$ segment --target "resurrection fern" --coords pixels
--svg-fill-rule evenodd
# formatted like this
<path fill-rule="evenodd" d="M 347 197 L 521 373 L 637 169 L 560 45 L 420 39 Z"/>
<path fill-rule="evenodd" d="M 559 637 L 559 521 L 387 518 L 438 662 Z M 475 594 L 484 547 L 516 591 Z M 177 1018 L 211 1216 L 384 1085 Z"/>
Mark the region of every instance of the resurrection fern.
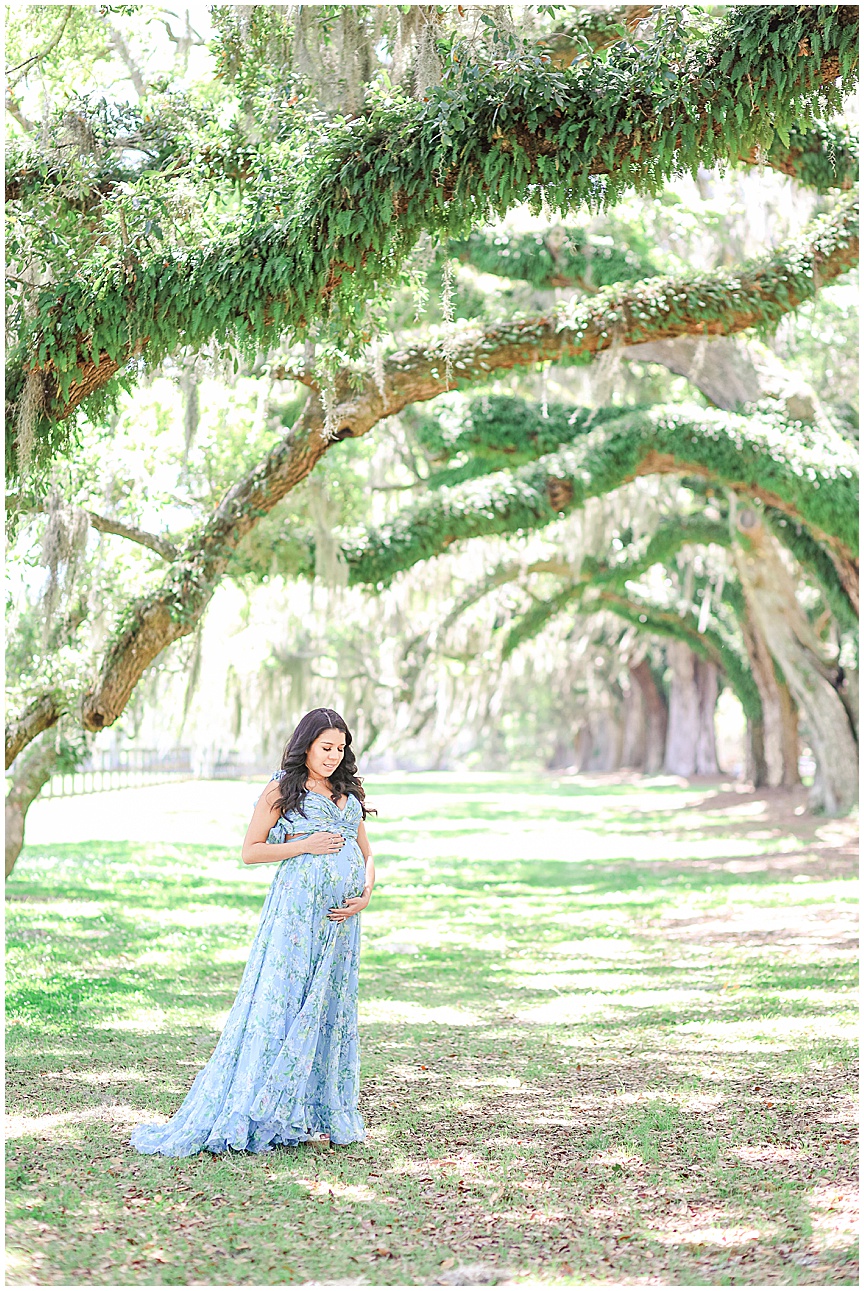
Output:
<path fill-rule="evenodd" d="M 767 154 L 777 137 L 786 148 L 797 121 L 834 110 L 853 83 L 857 64 L 857 9 L 852 6 L 745 5 L 731 8 L 709 29 L 689 36 L 670 9 L 664 10 L 656 38 L 644 52 L 636 46 L 616 45 L 607 56 L 558 71 L 548 65 L 486 67 L 431 90 L 423 103 L 383 92 L 362 117 L 328 123 L 288 165 L 246 190 L 235 223 L 192 249 L 148 250 L 99 246 L 75 276 L 41 289 L 8 364 L 7 396 L 17 402 L 26 370 L 37 367 L 44 377 L 45 424 L 68 417 L 83 400 L 122 374 L 132 381 L 131 361 L 143 355 L 150 366 L 182 346 L 197 348 L 213 338 L 251 353 L 286 335 L 303 338 L 314 325 L 343 345 L 361 345 L 367 337 L 367 302 L 387 292 L 422 231 L 457 239 L 524 200 L 565 214 L 582 203 L 609 207 L 626 191 L 655 192 L 669 177 L 735 159 L 757 147 Z"/>
<path fill-rule="evenodd" d="M 763 412 L 747 417 L 684 405 L 626 410 L 586 435 L 586 415 L 580 410 L 571 427 L 560 409 L 555 410 L 557 424 L 569 427 L 571 447 L 563 447 L 517 469 L 501 471 L 437 490 L 345 552 L 351 582 L 387 585 L 397 573 L 446 550 L 454 541 L 489 534 L 511 534 L 535 529 L 638 476 L 658 473 L 697 474 L 746 496 L 762 500 L 809 529 L 814 537 L 848 560 L 857 548 L 857 468 L 853 447 L 836 433 L 790 423 L 778 414 Z M 522 400 L 500 398 L 484 412 L 482 400 L 473 401 L 471 427 L 480 425 L 488 443 L 514 436 L 509 411 L 523 431 L 523 452 L 531 454 L 544 422 L 541 409 Z"/>
<path fill-rule="evenodd" d="M 586 298 L 563 305 L 552 318 L 513 318 L 483 332 L 449 337 L 454 383 L 483 380 L 497 367 L 511 367 L 545 361 L 584 363 L 609 346 L 690 333 L 729 334 L 750 327 L 767 329 L 858 260 L 858 210 L 856 197 L 842 197 L 829 214 L 819 217 L 793 238 L 768 254 L 735 267 L 726 267 L 703 273 L 651 279 L 628 286 L 607 287 Z M 238 284 L 259 274 L 260 260 L 239 251 L 222 278 L 212 280 L 213 300 L 205 296 L 194 310 L 185 309 L 183 293 L 152 296 L 153 307 L 165 329 L 173 322 L 193 348 L 207 341 L 214 308 L 227 309 Z M 49 411 L 51 399 L 58 397 L 55 376 L 49 359 L 47 369 L 31 368 L 26 385 L 37 392 L 27 405 L 40 411 L 33 424 L 31 473 L 47 469 L 71 431 Z M 83 407 L 96 420 L 116 397 L 117 383 L 99 384 L 119 367 L 102 355 L 85 373 L 88 386 L 80 386 L 81 374 L 70 371 L 63 378 L 71 401 L 57 415 L 70 413 L 72 401 L 94 386 Z M 7 368 L 7 405 L 11 425 L 19 420 L 25 369 Z M 407 350 L 387 363 L 395 381 L 416 366 L 417 351 Z M 7 437 L 7 473 L 14 478 L 19 465 L 20 451 L 15 432 Z M 138 366 L 122 372 L 127 383 L 138 375 Z"/>
<path fill-rule="evenodd" d="M 858 627 L 858 615 L 838 575 L 834 563 L 823 547 L 817 542 L 803 525 L 796 523 L 772 508 L 766 508 L 766 516 L 775 535 L 791 552 L 807 574 L 813 578 L 820 590 L 826 604 L 831 611 L 840 628 L 857 633 Z"/>
<path fill-rule="evenodd" d="M 859 175 L 859 149 L 858 140 L 845 125 L 826 121 L 815 121 L 809 127 L 793 126 L 788 133 L 788 146 L 778 134 L 767 151 L 760 157 L 764 164 L 793 177 L 804 186 L 821 193 L 837 188 L 847 190 L 857 183 Z"/>
<path fill-rule="evenodd" d="M 461 241 L 450 241 L 446 252 L 480 272 L 525 281 L 536 288 L 575 287 L 590 291 L 621 282 L 631 282 L 663 272 L 658 256 L 645 237 L 631 239 L 628 245 L 614 245 L 611 239 L 588 236 L 580 229 L 560 227 L 548 231 L 524 234 L 478 231 Z"/>
<path fill-rule="evenodd" d="M 545 410 L 538 404 L 509 395 L 486 395 L 474 399 L 466 406 L 461 424 L 455 430 L 444 426 L 432 415 L 419 416 L 415 423 L 415 433 L 422 446 L 433 459 L 443 463 L 455 457 L 469 455 L 469 462 L 461 468 L 432 475 L 429 483 L 437 487 L 458 482 L 460 470 L 468 472 L 463 478 L 471 478 L 498 468 L 522 465 L 577 440 L 587 433 L 620 419 L 622 411 L 620 407 L 608 406 L 595 409 L 547 402 Z"/>

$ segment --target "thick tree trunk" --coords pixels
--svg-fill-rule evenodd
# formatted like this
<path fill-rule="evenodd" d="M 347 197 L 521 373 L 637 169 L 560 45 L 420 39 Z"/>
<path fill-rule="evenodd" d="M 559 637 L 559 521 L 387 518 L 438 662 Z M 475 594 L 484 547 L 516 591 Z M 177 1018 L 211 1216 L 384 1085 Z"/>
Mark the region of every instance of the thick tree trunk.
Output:
<path fill-rule="evenodd" d="M 575 755 L 574 764 L 578 773 L 587 771 L 593 747 L 593 735 L 590 721 L 587 719 L 578 724 L 574 735 Z"/>
<path fill-rule="evenodd" d="M 25 820 L 28 809 L 53 774 L 57 761 L 56 739 L 53 732 L 46 733 L 18 759 L 13 769 L 12 784 L 5 801 L 5 873 L 7 878 L 12 871 L 23 846 Z"/>
<path fill-rule="evenodd" d="M 756 512 L 747 507 L 737 515 L 737 527 L 744 540 L 735 550 L 735 561 L 748 606 L 784 676 L 806 726 L 818 769 L 810 804 L 830 815 L 848 814 L 857 799 L 858 771 L 857 743 L 844 700 L 838 692 L 843 680 L 837 665 L 824 657 L 822 647 L 797 601 L 794 584 L 781 557 L 778 546 Z"/>
<path fill-rule="evenodd" d="M 716 665 L 707 660 L 697 657 L 695 671 L 699 718 L 696 740 L 696 773 L 704 775 L 716 775 L 719 771 L 716 753 L 716 742 L 714 720 L 718 694 L 718 671 Z"/>
<path fill-rule="evenodd" d="M 753 678 L 759 691 L 763 713 L 763 724 L 757 729 L 748 723 L 750 763 L 747 774 L 756 787 L 792 787 L 800 783 L 798 768 L 799 739 L 797 709 L 785 681 L 777 675 L 777 669 L 759 625 L 753 616 L 747 602 L 739 620 Z"/>
<path fill-rule="evenodd" d="M 646 705 L 641 688 L 633 676 L 633 670 L 631 667 L 624 695 L 624 702 L 621 765 L 625 768 L 640 771 L 644 769 L 646 754 L 647 732 Z"/>
<path fill-rule="evenodd" d="M 775 670 L 774 678 L 777 690 L 779 738 L 781 769 L 780 787 L 791 788 L 800 784 L 799 760 L 800 751 L 799 720 L 798 710 L 787 683 L 782 677 L 778 677 Z"/>
<path fill-rule="evenodd" d="M 645 715 L 645 735 L 643 769 L 646 774 L 655 774 L 662 768 L 666 743 L 668 720 L 668 707 L 666 699 L 656 682 L 647 659 L 643 658 L 638 664 L 629 666 L 630 676 L 640 691 Z"/>
<path fill-rule="evenodd" d="M 672 641 L 666 647 L 672 674 L 669 699 L 669 712 L 664 764 L 666 772 L 683 776 L 718 773 L 713 722 L 718 687 L 716 665 L 700 658 L 682 641 Z"/>
<path fill-rule="evenodd" d="M 859 670 L 845 669 L 842 682 L 838 687 L 838 691 L 846 709 L 855 738 L 859 741 Z"/>
<path fill-rule="evenodd" d="M 698 694 L 695 675 L 696 657 L 685 643 L 672 640 L 667 646 L 667 655 L 671 671 L 669 694 L 669 710 L 666 745 L 664 759 L 664 771 L 684 776 L 694 775 L 696 768 L 696 740 L 700 719 Z"/>
<path fill-rule="evenodd" d="M 580 772 L 606 772 L 618 770 L 621 765 L 621 759 L 623 739 L 623 725 L 615 712 L 610 709 L 603 709 L 592 712 L 579 729 L 576 742 L 577 750 L 577 765 Z"/>
<path fill-rule="evenodd" d="M 623 741 L 623 724 L 615 707 L 610 706 L 597 714 L 594 754 L 589 769 L 605 772 L 617 771 L 621 766 Z"/>

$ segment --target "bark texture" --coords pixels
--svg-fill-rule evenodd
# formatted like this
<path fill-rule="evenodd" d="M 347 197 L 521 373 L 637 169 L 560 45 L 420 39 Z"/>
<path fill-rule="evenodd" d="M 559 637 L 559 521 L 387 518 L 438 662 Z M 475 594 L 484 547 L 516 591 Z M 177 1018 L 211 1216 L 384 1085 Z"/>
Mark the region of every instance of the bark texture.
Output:
<path fill-rule="evenodd" d="M 684 777 L 716 774 L 718 770 L 713 722 L 718 689 L 717 668 L 711 661 L 700 659 L 685 642 L 673 640 L 666 645 L 671 671 L 668 724 L 664 762 L 664 771 Z"/>
<path fill-rule="evenodd" d="M 5 873 L 7 878 L 12 871 L 23 847 L 25 818 L 31 804 L 51 778 L 57 762 L 58 755 L 53 734 L 44 735 L 25 752 L 14 769 L 5 803 Z"/>
<path fill-rule="evenodd" d="M 751 761 L 747 774 L 756 787 L 792 787 L 800 783 L 798 767 L 799 744 L 798 733 L 798 713 L 786 682 L 778 672 L 765 638 L 745 599 L 744 611 L 738 618 L 753 677 L 759 691 L 762 704 L 763 722 L 757 729 L 748 723 Z M 759 596 L 759 590 L 753 587 L 750 598 Z"/>
<path fill-rule="evenodd" d="M 631 665 L 629 670 L 631 678 L 638 687 L 641 694 L 645 718 L 645 743 L 642 767 L 646 774 L 655 774 L 662 769 L 667 734 L 668 716 L 668 706 L 666 698 L 658 686 L 647 659 L 643 659 L 637 665 Z"/>
<path fill-rule="evenodd" d="M 56 724 L 63 712 L 62 700 L 53 693 L 47 693 L 32 701 L 18 717 L 10 720 L 6 729 L 5 765 L 7 770 L 22 750 L 45 730 Z"/>
<path fill-rule="evenodd" d="M 755 511 L 747 508 L 738 513 L 737 528 L 744 541 L 734 549 L 736 566 L 748 605 L 771 653 L 779 665 L 804 722 L 818 766 L 818 775 L 810 805 L 832 816 L 848 814 L 858 799 L 858 747 L 848 712 L 838 688 L 844 681 L 836 663 L 825 657 L 824 651 L 796 598 L 795 587 L 783 561 L 777 544 Z"/>

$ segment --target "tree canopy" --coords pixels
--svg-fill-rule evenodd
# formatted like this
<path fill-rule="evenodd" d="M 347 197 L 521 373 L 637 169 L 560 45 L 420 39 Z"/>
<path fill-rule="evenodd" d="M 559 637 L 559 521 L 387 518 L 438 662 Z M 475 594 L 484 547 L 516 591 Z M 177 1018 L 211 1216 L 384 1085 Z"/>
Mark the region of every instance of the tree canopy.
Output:
<path fill-rule="evenodd" d="M 541 56 L 522 55 L 499 66 L 454 63 L 450 78 L 419 101 L 394 93 L 373 95 L 367 113 L 327 123 L 316 138 L 306 138 L 306 117 L 292 130 L 290 111 L 283 135 L 222 229 L 190 245 L 170 246 L 144 203 L 130 233 L 123 195 L 116 206 L 119 238 L 97 239 L 70 276 L 40 288 L 19 315 L 22 335 L 8 366 L 8 396 L 34 422 L 28 433 L 55 451 L 67 441 L 57 426 L 104 388 L 142 354 L 150 366 L 181 347 L 231 342 L 247 353 L 286 335 L 303 338 L 316 323 L 347 346 L 368 334 L 367 302 L 392 284 L 422 231 L 450 239 L 526 200 L 566 213 L 582 202 L 608 207 L 630 188 L 651 193 L 672 176 L 757 151 L 767 158 L 776 138 L 790 148 L 789 130 L 808 113 L 839 104 L 836 81 L 850 82 L 857 65 L 857 25 L 851 6 L 749 6 L 731 7 L 718 24 L 688 26 L 674 7 L 661 12 L 648 50 L 617 43 L 606 57 L 555 69 Z"/>
<path fill-rule="evenodd" d="M 662 702 L 680 645 L 736 694 L 749 727 L 750 773 L 778 785 L 796 777 L 799 715 L 820 769 L 813 801 L 843 811 L 852 799 L 841 765 L 855 759 L 856 474 L 851 310 L 842 286 L 857 264 L 857 142 L 842 113 L 857 74 L 857 11 L 853 6 L 732 6 L 720 12 L 630 5 L 611 12 L 528 6 L 517 21 L 498 9 L 340 6 L 213 8 L 204 36 L 162 10 L 26 9 L 11 35 L 7 209 L 10 254 L 7 471 L 17 593 L 7 751 L 22 812 L 61 758 L 73 760 L 129 713 L 146 723 L 146 696 L 184 675 L 183 720 L 195 693 L 211 604 L 223 582 L 295 598 L 322 587 L 351 606 L 336 674 L 370 734 L 428 727 L 442 686 L 455 695 L 462 667 L 488 724 L 504 694 L 496 678 L 532 659 L 540 708 L 558 721 L 533 640 L 558 641 L 555 683 L 601 704 Z M 306 621 L 267 675 L 289 677 L 293 706 L 314 652 Z M 602 699 L 582 654 L 590 641 L 609 671 Z M 99 83 L 106 58 L 128 78 L 128 93 Z M 67 93 L 70 66 L 88 68 L 81 93 Z M 167 61 L 153 30 L 163 27 L 173 52 Z M 748 202 L 772 214 L 762 233 Z M 573 631 L 579 666 L 563 659 Z"/>

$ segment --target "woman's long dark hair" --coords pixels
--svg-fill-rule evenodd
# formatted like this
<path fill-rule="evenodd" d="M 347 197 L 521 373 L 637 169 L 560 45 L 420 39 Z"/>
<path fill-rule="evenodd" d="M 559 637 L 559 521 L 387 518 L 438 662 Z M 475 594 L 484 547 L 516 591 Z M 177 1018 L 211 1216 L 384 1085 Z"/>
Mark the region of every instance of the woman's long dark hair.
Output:
<path fill-rule="evenodd" d="M 281 765 L 280 792 L 278 807 L 281 815 L 293 810 L 304 814 L 303 803 L 307 792 L 306 785 L 309 773 L 306 761 L 307 750 L 323 731 L 334 728 L 345 735 L 345 748 L 342 760 L 329 779 L 335 802 L 344 795 L 353 795 L 359 800 L 364 820 L 368 814 L 365 804 L 365 792 L 357 772 L 356 760 L 352 747 L 352 737 L 345 721 L 339 713 L 327 708 L 318 708 L 307 713 L 298 724 L 286 746 Z"/>

